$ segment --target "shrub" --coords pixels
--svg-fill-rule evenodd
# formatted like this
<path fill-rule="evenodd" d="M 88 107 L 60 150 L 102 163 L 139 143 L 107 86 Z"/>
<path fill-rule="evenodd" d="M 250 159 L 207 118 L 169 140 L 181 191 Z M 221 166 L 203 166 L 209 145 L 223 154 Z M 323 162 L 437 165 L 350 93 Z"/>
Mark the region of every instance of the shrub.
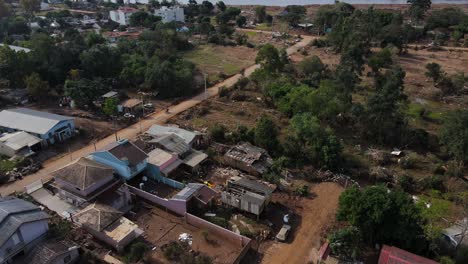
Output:
<path fill-rule="evenodd" d="M 356 260 L 361 255 L 360 249 L 361 243 L 362 245 L 362 240 L 360 232 L 357 228 L 353 227 L 347 227 L 332 233 L 329 238 L 330 243 L 330 247 L 334 255 L 338 256 L 343 259 L 348 260 Z"/>
<path fill-rule="evenodd" d="M 223 142 L 225 139 L 226 127 L 221 124 L 218 123 L 216 124 L 210 128 L 209 132 L 212 139 L 215 141 Z"/>
<path fill-rule="evenodd" d="M 421 186 L 423 190 L 428 190 L 432 189 L 442 191 L 446 190 L 444 185 L 443 180 L 441 177 L 434 175 L 430 177 L 428 177 L 426 178 L 421 181 Z"/>
<path fill-rule="evenodd" d="M 405 175 L 398 177 L 398 183 L 402 190 L 406 192 L 413 192 L 415 189 L 415 183 L 414 179 L 411 176 Z"/>
<path fill-rule="evenodd" d="M 309 192 L 309 186 L 304 184 L 305 185 L 298 186 L 295 191 L 295 193 L 299 196 L 304 197 L 308 196 Z"/>
<path fill-rule="evenodd" d="M 225 97 L 227 97 L 230 93 L 229 87 L 228 89 L 226 86 L 223 86 L 219 88 L 219 96 L 220 98 Z"/>
<path fill-rule="evenodd" d="M 142 259 L 145 253 L 148 249 L 148 247 L 145 243 L 141 242 L 136 242 L 130 246 L 130 250 L 128 254 L 124 258 L 126 263 L 138 262 L 139 261 Z"/>
<path fill-rule="evenodd" d="M 216 225 L 220 226 L 224 228 L 228 228 L 229 226 L 229 222 L 225 219 L 221 217 L 215 216 L 213 217 L 209 217 L 207 220 L 212 223 Z"/>

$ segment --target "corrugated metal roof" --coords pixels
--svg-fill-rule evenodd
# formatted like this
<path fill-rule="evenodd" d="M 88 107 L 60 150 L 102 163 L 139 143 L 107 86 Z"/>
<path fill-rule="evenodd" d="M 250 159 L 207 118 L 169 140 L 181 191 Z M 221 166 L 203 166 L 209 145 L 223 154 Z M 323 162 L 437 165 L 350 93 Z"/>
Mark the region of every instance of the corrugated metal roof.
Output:
<path fill-rule="evenodd" d="M 175 134 L 168 134 L 160 136 L 159 136 L 149 141 L 149 143 L 154 143 L 159 145 L 168 151 L 172 152 L 178 155 L 182 155 L 190 150 L 190 146 L 187 144 L 185 142 L 182 138 Z"/>
<path fill-rule="evenodd" d="M 168 126 L 154 125 L 145 133 L 155 136 L 161 136 L 169 134 L 174 134 L 182 138 L 185 142 L 185 143 L 190 145 L 196 136 L 200 135 L 199 134 L 198 132 L 194 132 L 179 128 L 180 127 Z"/>
<path fill-rule="evenodd" d="M 4 127 L 13 129 L 17 130 L 21 130 L 37 134 L 45 134 L 61 121 L 70 120 L 74 119 L 71 117 L 58 115 L 34 110 L 25 108 L 18 108 L 14 109 L 4 110 L 0 112 L 0 127 Z"/>
<path fill-rule="evenodd" d="M 19 131 L 17 132 L 11 133 L 7 133 L 0 135 L 0 142 L 12 149 L 16 151 L 21 149 L 27 146 L 32 146 L 41 142 L 41 139 L 38 138 L 34 136 L 23 131 Z"/>
<path fill-rule="evenodd" d="M 13 197 L 4 197 L 0 199 L 0 246 L 2 246 L 16 231 L 22 224 L 37 221 L 48 219 L 49 215 L 42 211 L 35 205 L 29 202 Z"/>
<path fill-rule="evenodd" d="M 199 190 L 204 186 L 203 184 L 195 183 L 189 183 L 187 186 L 178 193 L 171 198 L 174 199 L 186 201 L 187 201 Z"/>
<path fill-rule="evenodd" d="M 201 163 L 208 158 L 208 155 L 202 152 L 194 150 L 192 150 L 190 154 L 185 158 L 184 158 L 183 162 L 187 165 L 193 168 L 194 167 L 195 167 Z"/>
<path fill-rule="evenodd" d="M 26 53 L 28 53 L 32 50 L 27 48 L 12 45 L 8 45 L 2 44 L 0 43 L 0 46 L 8 46 L 8 47 L 16 52 L 23 51 Z"/>

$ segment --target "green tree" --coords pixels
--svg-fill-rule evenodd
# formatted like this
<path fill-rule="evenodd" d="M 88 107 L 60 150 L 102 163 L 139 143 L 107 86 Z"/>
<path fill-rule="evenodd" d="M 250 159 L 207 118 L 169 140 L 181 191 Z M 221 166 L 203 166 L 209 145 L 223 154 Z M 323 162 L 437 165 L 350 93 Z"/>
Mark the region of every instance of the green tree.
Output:
<path fill-rule="evenodd" d="M 116 75 L 120 72 L 121 68 L 120 61 L 120 54 L 117 49 L 102 44 L 100 45 L 96 45 L 87 50 L 83 51 L 80 56 L 81 64 L 87 76 L 91 77 L 112 77 Z"/>
<path fill-rule="evenodd" d="M 329 244 L 333 254 L 338 256 L 342 259 L 347 260 L 358 260 L 361 254 L 362 242 L 362 236 L 359 231 L 356 227 L 350 226 L 352 227 L 346 227 L 332 233 L 329 237 Z"/>
<path fill-rule="evenodd" d="M 199 10 L 200 14 L 205 15 L 210 15 L 212 12 L 214 8 L 214 5 L 209 1 L 203 1 L 201 5 L 199 5 Z"/>
<path fill-rule="evenodd" d="M 8 5 L 3 1 L 5 0 L 0 0 L 0 19 L 7 17 L 10 15 L 10 9 L 9 5 Z"/>
<path fill-rule="evenodd" d="M 287 22 L 291 25 L 296 25 L 301 22 L 301 21 L 304 17 L 306 14 L 306 9 L 304 6 L 296 5 L 288 5 L 290 6 L 286 6 L 284 14 L 282 14 L 281 19 Z"/>
<path fill-rule="evenodd" d="M 309 113 L 295 115 L 290 121 L 287 138 L 285 146 L 285 150 L 288 156 L 299 161 L 309 161 L 317 166 L 332 169 L 336 168 L 341 158 L 342 147 L 338 139 L 330 131 L 321 127 L 317 118 Z"/>
<path fill-rule="evenodd" d="M 145 74 L 145 85 L 149 88 L 159 93 L 159 95 L 166 98 L 171 97 L 186 95 L 190 94 L 197 87 L 193 87 L 195 70 L 195 65 L 192 63 L 181 58 L 174 58 L 166 60 L 162 60 L 155 55 L 148 64 Z"/>
<path fill-rule="evenodd" d="M 219 10 L 222 12 L 224 12 L 226 9 L 227 8 L 224 2 L 222 1 L 220 1 L 216 3 L 216 6 L 218 9 Z"/>
<path fill-rule="evenodd" d="M 465 110 L 457 110 L 449 113 L 444 119 L 444 123 L 442 128 L 440 132 L 440 138 L 441 142 L 446 148 L 449 154 L 455 159 L 462 164 L 468 160 L 468 110 L 464 109 Z"/>
<path fill-rule="evenodd" d="M 440 81 L 444 74 L 442 70 L 441 71 L 441 66 L 437 63 L 429 63 L 425 65 L 426 70 L 425 75 L 430 78 L 432 78 L 433 82 L 436 83 L 439 81 Z"/>
<path fill-rule="evenodd" d="M 29 17 L 33 17 L 31 16 L 36 12 L 40 10 L 40 0 L 20 0 L 20 5 L 21 7 Z"/>
<path fill-rule="evenodd" d="M 321 60 L 318 56 L 314 55 L 314 56 L 306 58 L 298 64 L 298 68 L 300 75 L 303 79 L 304 83 L 310 86 L 317 87 L 322 79 L 328 77 L 329 72 L 327 66 Z"/>
<path fill-rule="evenodd" d="M 49 89 L 49 85 L 47 81 L 43 81 L 37 73 L 32 73 L 32 74 L 26 77 L 25 80 L 26 89 L 31 96 L 38 98 L 43 98 L 47 96 L 48 94 Z"/>
<path fill-rule="evenodd" d="M 7 80 L 9 86 L 15 88 L 20 87 L 24 85 L 24 79 L 30 71 L 30 63 L 28 55 L 24 52 L 16 52 L 7 46 L 0 46 L 0 78 Z"/>
<path fill-rule="evenodd" d="M 410 6 L 408 11 L 411 16 L 418 21 L 424 18 L 426 12 L 431 8 L 431 4 L 432 4 L 431 0 L 407 0 L 407 3 L 411 5 Z"/>
<path fill-rule="evenodd" d="M 130 17 L 130 26 L 137 27 L 150 27 L 154 25 L 154 23 L 161 21 L 161 17 L 152 15 L 147 12 L 143 11 L 138 11 L 140 12 L 133 13 Z"/>
<path fill-rule="evenodd" d="M 117 110 L 118 103 L 118 99 L 116 98 L 106 98 L 106 100 L 105 100 L 102 108 L 105 115 L 106 114 L 108 116 L 113 116 L 117 114 L 118 108 Z"/>
<path fill-rule="evenodd" d="M 266 19 L 267 15 L 266 8 L 265 6 L 256 6 L 255 9 L 255 18 L 257 23 L 264 23 Z"/>
<path fill-rule="evenodd" d="M 238 16 L 236 20 L 236 22 L 237 26 L 242 28 L 243 27 L 246 25 L 247 20 L 245 16 Z"/>
<path fill-rule="evenodd" d="M 257 121 L 255 128 L 254 137 L 255 144 L 265 149 L 271 153 L 275 153 L 278 149 L 279 144 L 278 137 L 279 132 L 278 128 L 272 120 L 268 116 L 264 115 Z"/>
<path fill-rule="evenodd" d="M 267 72 L 271 73 L 275 73 L 282 70 L 283 66 L 284 66 L 280 58 L 279 51 L 271 44 L 264 44 L 266 45 L 262 46 L 257 55 L 256 59 L 256 63 L 260 64 Z"/>
<path fill-rule="evenodd" d="M 401 139 L 401 135 L 405 132 L 406 126 L 406 121 L 401 111 L 401 107 L 406 104 L 406 95 L 403 93 L 405 72 L 401 67 L 394 67 L 386 72 L 383 76 L 376 76 L 376 92 L 367 98 L 367 107 L 365 117 L 365 124 L 363 128 L 364 135 L 378 143 L 391 144 L 397 144 Z"/>
<path fill-rule="evenodd" d="M 337 214 L 337 219 L 341 221 L 348 221 L 349 224 L 358 228 L 365 242 L 372 246 L 375 243 L 386 243 L 393 244 L 416 253 L 421 251 L 425 244 L 422 240 L 424 236 L 423 228 L 424 222 L 419 209 L 414 203 L 410 196 L 398 190 L 389 190 L 383 186 L 372 186 L 361 189 L 354 187 L 346 190 L 340 195 Z"/>
<path fill-rule="evenodd" d="M 92 32 L 87 33 L 85 39 L 86 46 L 90 48 L 96 45 L 101 44 L 103 44 L 107 41 L 101 35 L 96 33 L 92 31 Z"/>
<path fill-rule="evenodd" d="M 71 97 L 74 101 L 78 107 L 91 106 L 96 99 L 109 90 L 109 89 L 104 80 L 100 78 L 89 80 L 91 79 L 66 80 L 64 86 L 64 90 L 65 94 Z"/>
<path fill-rule="evenodd" d="M 380 51 L 376 53 L 373 54 L 369 59 L 368 64 L 374 73 L 378 73 L 381 68 L 385 68 L 390 67 L 393 63 L 392 55 L 390 49 L 386 48 L 385 48 Z"/>

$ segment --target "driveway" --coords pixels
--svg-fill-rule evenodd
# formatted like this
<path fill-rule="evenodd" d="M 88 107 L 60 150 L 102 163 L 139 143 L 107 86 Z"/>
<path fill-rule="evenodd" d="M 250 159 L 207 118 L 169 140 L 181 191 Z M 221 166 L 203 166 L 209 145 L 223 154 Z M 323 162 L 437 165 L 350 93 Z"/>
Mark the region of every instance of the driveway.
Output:
<path fill-rule="evenodd" d="M 62 156 L 50 159 L 43 163 L 43 169 L 34 174 L 28 176 L 20 180 L 4 185 L 0 186 L 0 194 L 4 196 L 12 194 L 15 192 L 23 192 L 25 186 L 41 179 L 45 182 L 52 179 L 51 172 L 65 166 L 75 159 L 86 156 L 95 151 L 95 147 L 98 149 L 103 147 L 116 140 L 116 136 L 121 139 L 125 138 L 130 139 L 134 138 L 143 131 L 148 130 L 153 124 L 165 124 L 169 119 L 178 114 L 197 105 L 206 99 L 217 95 L 220 87 L 226 86 L 227 87 L 234 85 L 243 75 L 237 74 L 207 89 L 207 94 L 203 92 L 176 105 L 170 106 L 168 114 L 164 111 L 156 112 L 148 116 L 137 123 L 120 130 L 113 134 L 99 141 L 94 144 L 90 144 L 69 154 Z M 315 37 L 309 36 L 303 36 L 303 40 L 287 49 L 288 55 L 295 53 L 300 49 L 309 44 Z M 245 69 L 244 75 L 249 76 L 261 66 L 253 65 Z"/>

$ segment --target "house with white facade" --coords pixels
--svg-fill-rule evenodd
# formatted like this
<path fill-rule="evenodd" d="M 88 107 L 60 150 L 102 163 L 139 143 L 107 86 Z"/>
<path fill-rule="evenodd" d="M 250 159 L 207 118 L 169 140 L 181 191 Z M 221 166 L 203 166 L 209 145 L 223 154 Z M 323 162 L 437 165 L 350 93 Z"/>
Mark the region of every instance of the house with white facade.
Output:
<path fill-rule="evenodd" d="M 0 154 L 9 157 L 27 157 L 33 154 L 41 149 L 41 139 L 23 131 L 19 131 L 17 132 L 0 134 Z"/>
<path fill-rule="evenodd" d="M 163 6 L 159 9 L 156 9 L 154 13 L 155 16 L 158 16 L 162 18 L 162 22 L 164 23 L 175 22 L 180 22 L 184 23 L 185 22 L 184 9 L 181 7 L 176 6 L 172 7 L 169 7 Z"/>
<path fill-rule="evenodd" d="M 127 139 L 123 139 L 112 143 L 108 145 L 102 149 L 90 154 L 88 158 L 110 167 L 125 181 L 129 180 L 144 170 L 147 166 L 148 159 L 148 155 L 134 144 Z"/>
<path fill-rule="evenodd" d="M 110 19 L 115 22 L 119 23 L 119 24 L 124 26 L 129 25 L 129 20 L 131 15 L 139 11 L 138 9 L 130 7 L 120 7 L 119 9 L 115 10 L 111 10 L 109 14 Z"/>
<path fill-rule="evenodd" d="M 15 256 L 30 252 L 45 236 L 48 230 L 48 221 L 49 215 L 41 210 L 39 207 L 29 202 L 13 197 L 2 197 L 0 200 L 0 263 L 14 263 L 15 259 Z"/>
<path fill-rule="evenodd" d="M 24 131 L 41 139 L 41 142 L 43 146 L 50 144 L 54 144 L 58 142 L 62 142 L 70 138 L 74 135 L 75 127 L 74 118 L 71 117 L 58 115 L 34 110 L 26 108 L 18 108 L 5 110 L 0 112 L 0 132 L 9 132 Z"/>

